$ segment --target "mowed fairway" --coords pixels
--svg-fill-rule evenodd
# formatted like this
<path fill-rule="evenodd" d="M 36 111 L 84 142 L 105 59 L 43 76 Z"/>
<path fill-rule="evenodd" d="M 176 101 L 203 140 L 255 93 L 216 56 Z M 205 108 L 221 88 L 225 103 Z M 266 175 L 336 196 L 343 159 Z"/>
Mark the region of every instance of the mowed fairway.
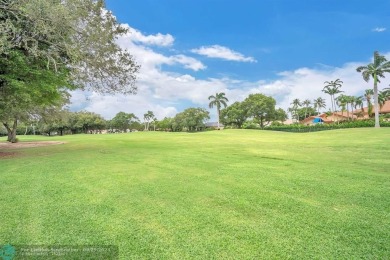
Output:
<path fill-rule="evenodd" d="M 351 259 L 355 258 L 390 259 L 390 128 L 338 130 L 301 134 L 248 130 L 230 130 L 195 133 L 170 133 L 146 132 L 112 135 L 80 135 L 60 137 L 19 137 L 23 140 L 61 140 L 67 144 L 16 150 L 18 156 L 0 159 L 0 244 L 31 245 L 119 245 L 120 259 L 253 259 L 266 258 L 325 259 L 338 258 Z"/>

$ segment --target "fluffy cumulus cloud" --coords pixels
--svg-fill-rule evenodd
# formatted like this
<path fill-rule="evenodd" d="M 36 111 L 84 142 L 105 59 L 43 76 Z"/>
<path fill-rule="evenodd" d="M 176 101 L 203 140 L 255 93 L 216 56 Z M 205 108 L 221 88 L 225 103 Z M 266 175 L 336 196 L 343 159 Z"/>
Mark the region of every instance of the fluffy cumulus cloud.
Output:
<path fill-rule="evenodd" d="M 92 92 L 76 91 L 72 93 L 72 110 L 79 110 L 83 109 L 98 113 L 109 119 L 115 116 L 118 112 L 122 111 L 135 114 L 141 119 L 146 111 L 152 110 L 159 120 L 167 116 L 172 116 L 189 106 L 209 107 L 207 97 L 218 92 L 225 92 L 231 103 L 244 100 L 249 94 L 262 93 L 273 96 L 277 101 L 278 106 L 287 109 L 294 98 L 313 100 L 320 96 L 326 98 L 330 107 L 330 100 L 328 96 L 321 92 L 325 81 L 340 79 L 344 82 L 342 89 L 347 95 L 361 95 L 365 89 L 372 87 L 372 82 L 365 83 L 360 74 L 355 71 L 357 67 L 373 61 L 368 60 L 364 61 L 347 63 L 340 67 L 321 66 L 316 68 L 297 68 L 296 70 L 280 72 L 276 80 L 267 81 L 261 80 L 254 82 L 226 77 L 218 78 L 199 78 L 195 72 L 206 69 L 205 65 L 195 58 L 181 54 L 168 55 L 163 53 L 160 49 L 154 50 L 151 45 L 169 46 L 174 44 L 173 37 L 168 34 L 145 35 L 132 28 L 131 32 L 117 40 L 119 45 L 130 52 L 141 66 L 137 81 L 138 91 L 137 95 L 102 95 Z M 390 82 L 387 78 L 380 83 L 380 88 L 388 87 Z M 226 57 L 235 55 L 244 59 L 251 59 L 226 51 Z M 179 73 L 169 69 L 173 66 L 178 66 L 182 68 Z M 212 121 L 216 116 L 216 112 L 212 108 L 211 113 Z"/>
<path fill-rule="evenodd" d="M 231 61 L 244 62 L 256 62 L 256 60 L 252 57 L 246 57 L 242 54 L 238 52 L 232 50 L 226 47 L 218 45 L 213 45 L 211 46 L 203 46 L 197 49 L 193 49 L 191 50 L 192 52 L 197 54 L 206 56 L 210 58 L 217 58 Z"/>

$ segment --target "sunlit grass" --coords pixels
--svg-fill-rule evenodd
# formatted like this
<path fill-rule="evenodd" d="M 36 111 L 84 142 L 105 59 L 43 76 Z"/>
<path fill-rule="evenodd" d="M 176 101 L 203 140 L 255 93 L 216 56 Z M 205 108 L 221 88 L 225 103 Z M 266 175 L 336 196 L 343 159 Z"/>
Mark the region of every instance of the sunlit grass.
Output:
<path fill-rule="evenodd" d="M 19 150 L 16 157 L 0 159 L 0 244 L 61 245 L 118 245 L 121 259 L 154 258 L 158 259 L 219 258 L 235 259 L 276 258 L 308 258 L 366 258 L 383 259 L 390 258 L 390 129 L 349 129 L 314 133 L 298 134 L 262 131 L 230 130 L 196 133 L 160 133 L 156 132 L 113 135 L 81 135 L 58 137 L 21 136 L 20 140 L 62 140 L 67 144 Z"/>

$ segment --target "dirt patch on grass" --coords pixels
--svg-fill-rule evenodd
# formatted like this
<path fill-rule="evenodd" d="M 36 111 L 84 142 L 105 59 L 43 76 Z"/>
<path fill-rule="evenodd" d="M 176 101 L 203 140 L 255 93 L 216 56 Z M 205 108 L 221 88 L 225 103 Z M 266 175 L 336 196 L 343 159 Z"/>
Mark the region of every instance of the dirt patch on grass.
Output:
<path fill-rule="evenodd" d="M 39 141 L 37 142 L 25 142 L 11 143 L 7 142 L 3 143 L 4 142 L 0 143 L 0 150 L 11 149 L 29 148 L 34 147 L 40 147 L 44 146 L 55 145 L 63 144 L 66 142 L 54 141 Z"/>
<path fill-rule="evenodd" d="M 17 156 L 17 153 L 15 152 L 0 152 L 0 159 L 3 159 L 15 157 Z"/>

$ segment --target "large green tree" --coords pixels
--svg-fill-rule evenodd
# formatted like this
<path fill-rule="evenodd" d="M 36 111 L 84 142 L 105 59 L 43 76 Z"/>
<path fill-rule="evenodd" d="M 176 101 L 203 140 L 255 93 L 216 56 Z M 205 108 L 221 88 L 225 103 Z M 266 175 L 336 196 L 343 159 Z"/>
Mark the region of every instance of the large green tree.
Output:
<path fill-rule="evenodd" d="M 114 118 L 112 118 L 110 122 L 111 126 L 115 128 L 115 129 L 119 129 L 123 131 L 126 131 L 127 129 L 131 129 L 133 123 L 139 120 L 138 117 L 137 117 L 132 113 L 130 113 L 120 112 L 116 114 Z"/>
<path fill-rule="evenodd" d="M 4 57 L 0 58 L 0 121 L 7 130 L 9 142 L 16 142 L 16 129 L 19 120 L 27 120 L 32 116 L 47 108 L 54 106 L 62 106 L 67 100 L 67 89 L 72 88 L 68 80 L 68 70 L 63 67 L 56 69 L 58 71 L 46 70 L 46 62 L 42 58 L 24 55 L 23 51 L 19 50 L 12 50 Z"/>
<path fill-rule="evenodd" d="M 159 120 L 157 123 L 157 127 L 162 130 L 167 131 L 173 131 L 172 127 L 173 121 L 173 119 L 169 117 L 165 117 L 163 120 Z"/>
<path fill-rule="evenodd" d="M 11 125 L 16 126 L 21 117 L 29 113 L 31 108 L 49 105 L 58 101 L 60 95 L 64 93 L 64 87 L 74 86 L 104 93 L 122 93 L 127 94 L 136 92 L 135 80 L 139 67 L 129 53 L 118 46 L 115 40 L 121 35 L 126 33 L 127 29 L 117 23 L 114 16 L 105 9 L 104 1 L 88 0 L 81 1 L 77 0 L 56 1 L 38 0 L 0 0 L 0 59 L 2 63 L 0 67 L 0 117 L 8 130 L 11 141 L 16 140 Z"/>
<path fill-rule="evenodd" d="M 244 100 L 244 104 L 248 110 L 248 114 L 251 118 L 252 117 L 258 121 L 261 128 L 265 128 L 263 127 L 267 125 L 272 121 L 275 120 L 276 114 L 275 107 L 276 103 L 275 99 L 269 96 L 267 96 L 263 94 L 251 94 Z"/>
<path fill-rule="evenodd" d="M 183 126 L 185 126 L 186 127 L 188 131 L 197 131 L 203 128 L 205 125 L 206 120 L 210 119 L 209 112 L 206 110 L 202 108 L 188 108 L 182 112 L 183 116 Z"/>
<path fill-rule="evenodd" d="M 390 61 L 386 61 L 388 60 L 383 56 L 378 53 L 380 52 L 375 51 L 374 54 L 374 58 L 373 63 L 371 63 L 365 66 L 361 66 L 357 68 L 357 72 L 362 73 L 363 78 L 367 83 L 371 77 L 374 81 L 374 88 L 373 86 L 374 96 L 374 101 L 375 121 L 375 127 L 379 128 L 380 127 L 379 118 L 379 112 L 378 89 L 378 83 L 380 83 L 379 77 L 380 78 L 384 78 L 385 73 L 389 73 L 390 71 Z"/>
<path fill-rule="evenodd" d="M 233 125 L 237 127 L 238 128 L 242 128 L 242 126 L 247 119 L 248 117 L 248 111 L 245 105 L 241 102 L 236 102 L 231 105 L 221 110 L 221 119 L 224 125 Z"/>
<path fill-rule="evenodd" d="M 202 108 L 188 108 L 183 111 L 183 112 L 176 114 L 176 116 L 172 119 L 170 123 L 173 131 L 181 131 L 185 128 L 188 131 L 197 131 L 202 129 L 205 125 L 206 119 L 207 121 L 210 117 L 209 116 L 209 112 L 206 110 Z"/>
<path fill-rule="evenodd" d="M 217 124 L 218 130 L 220 127 L 220 120 L 221 108 L 222 106 L 226 107 L 227 105 L 228 100 L 225 96 L 225 93 L 221 92 L 222 93 L 217 93 L 208 97 L 208 100 L 210 100 L 209 107 L 212 108 L 215 106 L 217 109 Z"/>
<path fill-rule="evenodd" d="M 72 81 L 80 87 L 90 88 L 96 91 L 108 93 L 132 93 L 136 92 L 135 79 L 139 67 L 129 53 L 119 47 L 116 41 L 119 36 L 127 33 L 127 29 L 118 23 L 112 13 L 106 10 L 104 0 L 74 0 L 58 1 L 36 0 L 1 0 L 0 5 L 0 55 L 5 58 L 9 51 L 22 50 L 25 56 L 39 57 L 46 61 L 47 69 L 56 71 L 60 67 L 64 65 L 69 69 Z"/>

